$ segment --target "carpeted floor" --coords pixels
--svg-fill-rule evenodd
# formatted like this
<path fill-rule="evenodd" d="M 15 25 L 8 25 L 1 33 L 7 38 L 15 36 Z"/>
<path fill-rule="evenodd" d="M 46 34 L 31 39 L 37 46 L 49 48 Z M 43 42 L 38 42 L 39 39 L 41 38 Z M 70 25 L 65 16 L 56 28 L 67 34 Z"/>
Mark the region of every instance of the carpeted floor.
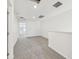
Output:
<path fill-rule="evenodd" d="M 36 37 L 30 37 L 22 39 L 18 39 L 18 40 L 14 48 L 14 59 L 66 59 L 64 57 L 57 53 L 53 50 L 48 47 L 48 40 L 40 36 Z"/>

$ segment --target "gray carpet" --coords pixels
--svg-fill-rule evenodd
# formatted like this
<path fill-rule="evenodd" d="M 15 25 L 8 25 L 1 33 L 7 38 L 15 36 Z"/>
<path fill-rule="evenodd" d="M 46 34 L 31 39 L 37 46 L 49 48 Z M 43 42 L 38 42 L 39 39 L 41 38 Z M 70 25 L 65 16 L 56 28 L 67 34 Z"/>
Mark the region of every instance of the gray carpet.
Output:
<path fill-rule="evenodd" d="M 31 37 L 22 39 L 18 39 L 17 43 L 15 44 L 14 51 L 14 59 L 66 59 L 64 57 L 57 53 L 53 50 L 51 49 L 47 46 L 48 44 L 48 40 L 40 36 L 36 37 Z"/>

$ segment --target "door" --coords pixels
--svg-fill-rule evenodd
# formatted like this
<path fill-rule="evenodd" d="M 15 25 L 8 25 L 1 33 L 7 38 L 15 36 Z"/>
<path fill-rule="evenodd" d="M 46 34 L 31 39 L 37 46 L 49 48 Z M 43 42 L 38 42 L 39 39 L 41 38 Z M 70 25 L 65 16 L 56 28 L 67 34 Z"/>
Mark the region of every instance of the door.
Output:
<path fill-rule="evenodd" d="M 19 38 L 23 38 L 26 37 L 27 30 L 26 26 L 27 28 L 26 24 L 27 26 L 26 21 L 27 20 L 22 17 L 20 17 L 18 25 L 19 25 L 19 30 L 18 28 L 19 32 Z"/>

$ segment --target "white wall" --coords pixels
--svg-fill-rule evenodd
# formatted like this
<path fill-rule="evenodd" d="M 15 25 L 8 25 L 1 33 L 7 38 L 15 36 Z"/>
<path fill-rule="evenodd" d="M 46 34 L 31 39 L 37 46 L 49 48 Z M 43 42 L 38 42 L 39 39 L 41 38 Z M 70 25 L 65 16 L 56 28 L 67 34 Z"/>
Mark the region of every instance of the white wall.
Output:
<path fill-rule="evenodd" d="M 27 35 L 25 35 L 29 37 L 30 36 L 40 36 L 41 32 L 40 34 L 40 21 L 34 21 L 36 22 L 28 21 L 27 24 Z"/>
<path fill-rule="evenodd" d="M 67 59 L 72 59 L 72 33 L 60 32 L 49 32 L 49 47 L 53 49 L 57 52 L 63 56 Z"/>
<path fill-rule="evenodd" d="M 72 32 L 72 18 L 71 20 L 72 16 L 72 10 L 69 10 L 65 11 L 55 16 L 52 16 L 52 13 L 49 17 L 45 17 L 45 18 L 41 20 L 41 30 L 42 36 L 46 37 L 47 39 L 48 37 L 48 32 L 50 31 L 63 32 Z"/>

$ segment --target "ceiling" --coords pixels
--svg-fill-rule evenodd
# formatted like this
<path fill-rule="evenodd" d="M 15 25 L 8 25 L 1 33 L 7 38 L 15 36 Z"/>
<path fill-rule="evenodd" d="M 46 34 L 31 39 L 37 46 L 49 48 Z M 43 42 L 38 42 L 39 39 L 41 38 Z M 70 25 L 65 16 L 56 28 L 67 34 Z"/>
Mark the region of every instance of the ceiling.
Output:
<path fill-rule="evenodd" d="M 23 17 L 28 20 L 38 20 L 42 19 L 38 17 L 41 15 L 42 15 L 46 17 L 47 16 L 52 13 L 53 14 L 57 13 L 57 11 L 59 11 L 69 9 L 71 8 L 71 0 L 40 0 L 42 1 L 38 4 L 35 2 L 28 0 L 15 0 L 15 5 L 14 3 L 15 7 L 14 5 L 15 10 L 14 8 L 15 12 L 15 14 L 17 18 L 19 17 Z M 60 6 L 61 7 L 56 8 L 52 6 L 52 5 L 56 3 L 58 1 L 62 3 L 64 4 Z M 38 6 L 37 7 L 37 8 L 34 7 Z"/>

